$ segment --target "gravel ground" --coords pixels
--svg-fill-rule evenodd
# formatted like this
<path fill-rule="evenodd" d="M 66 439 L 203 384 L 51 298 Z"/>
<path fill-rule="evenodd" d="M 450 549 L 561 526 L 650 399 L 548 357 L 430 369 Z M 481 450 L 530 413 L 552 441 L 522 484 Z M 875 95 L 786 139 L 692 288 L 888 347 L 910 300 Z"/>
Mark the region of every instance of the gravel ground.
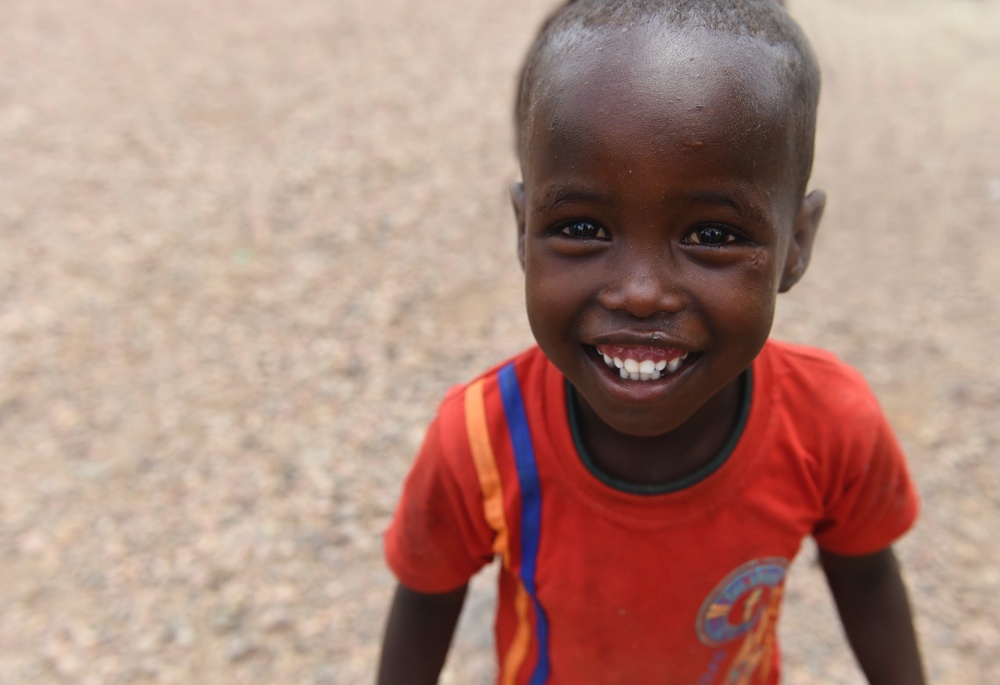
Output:
<path fill-rule="evenodd" d="M 145 0 L 5 0 L 0 29 L 0 446 L 5 476 L 0 495 L 0 683 L 351 684 L 370 682 L 392 579 L 381 561 L 380 537 L 427 419 L 446 388 L 529 343 L 505 187 L 515 176 L 509 117 L 516 64 L 550 2 L 463 3 L 342 0 Z M 937 684 L 1000 683 L 1000 549 L 989 542 L 1000 523 L 1000 372 L 991 354 L 1000 335 L 1000 127 L 1000 2 L 996 0 L 790 0 L 824 63 L 825 84 L 815 184 L 829 191 L 830 204 L 810 274 L 781 304 L 776 336 L 828 347 L 865 371 L 902 438 L 926 503 L 921 523 L 899 546 L 912 591 L 929 672 Z M 859 684 L 808 546 L 794 567 L 783 621 L 788 683 Z M 489 577 L 477 582 L 445 680 L 456 685 L 490 682 Z"/>

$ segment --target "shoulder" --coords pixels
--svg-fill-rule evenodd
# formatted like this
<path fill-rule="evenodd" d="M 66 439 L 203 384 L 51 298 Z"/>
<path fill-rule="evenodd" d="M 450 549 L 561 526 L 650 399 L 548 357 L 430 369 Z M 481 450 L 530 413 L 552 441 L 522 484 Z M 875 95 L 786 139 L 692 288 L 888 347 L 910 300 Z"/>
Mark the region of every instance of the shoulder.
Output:
<path fill-rule="evenodd" d="M 551 388 L 553 375 L 558 373 L 538 347 L 533 346 L 495 365 L 467 382 L 451 387 L 438 407 L 437 415 L 427 431 L 437 433 L 436 444 L 445 460 L 465 462 L 471 457 L 469 440 L 475 440 L 477 436 L 488 439 L 502 433 L 506 425 L 506 411 L 504 407 L 503 378 L 515 381 L 520 394 L 530 399 L 527 405 L 532 413 L 537 402 L 544 402 L 547 388 Z"/>
<path fill-rule="evenodd" d="M 762 381 L 768 385 L 771 395 L 779 404 L 794 408 L 797 415 L 813 415 L 829 423 L 839 423 L 846 420 L 881 420 L 882 413 L 877 401 L 863 375 L 831 352 L 817 348 L 769 340 L 761 355 L 763 375 Z"/>
<path fill-rule="evenodd" d="M 469 389 L 475 386 L 495 386 L 501 373 L 507 368 L 513 371 L 523 388 L 544 383 L 546 376 L 553 368 L 538 346 L 532 346 L 515 355 L 496 364 L 467 382 L 452 386 L 446 394 L 439 408 L 439 416 L 464 412 L 465 399 Z"/>
<path fill-rule="evenodd" d="M 470 512 L 467 517 L 471 519 L 481 507 L 483 479 L 490 477 L 483 470 L 492 459 L 494 437 L 502 434 L 505 424 L 505 412 L 500 390 L 501 378 L 510 369 L 527 382 L 544 367 L 544 357 L 537 348 L 530 348 L 494 366 L 465 383 L 456 385 L 448 390 L 426 430 L 422 443 L 408 477 L 404 492 L 408 493 L 407 500 L 419 507 L 435 502 L 441 503 L 450 502 L 457 508 Z"/>
<path fill-rule="evenodd" d="M 761 358 L 762 383 L 770 383 L 771 419 L 780 423 L 778 442 L 806 469 L 818 500 L 820 514 L 812 532 L 820 548 L 842 555 L 868 554 L 883 549 L 899 537 L 914 523 L 919 507 L 919 499 L 900 445 L 877 401 L 860 372 L 826 351 L 782 343 L 768 343 Z"/>
<path fill-rule="evenodd" d="M 769 341 L 759 365 L 762 390 L 768 394 L 767 419 L 775 429 L 774 439 L 810 469 L 818 483 L 825 483 L 823 489 L 831 492 L 844 490 L 845 484 L 873 478 L 896 482 L 898 474 L 906 474 L 905 460 L 897 439 L 879 403 L 860 372 L 825 350 Z"/>

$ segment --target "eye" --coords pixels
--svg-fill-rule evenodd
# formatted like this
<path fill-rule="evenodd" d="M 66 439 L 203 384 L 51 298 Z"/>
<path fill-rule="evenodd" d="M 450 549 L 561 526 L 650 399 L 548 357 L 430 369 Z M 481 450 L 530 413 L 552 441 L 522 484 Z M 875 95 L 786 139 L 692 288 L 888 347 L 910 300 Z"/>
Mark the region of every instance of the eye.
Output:
<path fill-rule="evenodd" d="M 690 232 L 685 241 L 692 244 L 716 246 L 738 241 L 738 238 L 733 232 L 722 226 L 716 225 L 705 225 L 697 228 Z"/>
<path fill-rule="evenodd" d="M 560 230 L 561 233 L 570 237 L 578 239 L 591 240 L 608 240 L 609 236 L 606 230 L 601 226 L 589 221 L 575 221 L 563 226 Z"/>

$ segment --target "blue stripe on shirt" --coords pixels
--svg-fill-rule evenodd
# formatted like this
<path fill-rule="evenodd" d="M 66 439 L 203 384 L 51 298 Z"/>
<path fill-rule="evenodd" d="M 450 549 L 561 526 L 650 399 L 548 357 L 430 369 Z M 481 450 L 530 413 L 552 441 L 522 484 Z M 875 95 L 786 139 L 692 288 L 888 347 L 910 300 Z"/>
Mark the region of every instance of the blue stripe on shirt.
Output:
<path fill-rule="evenodd" d="M 510 437 L 513 445 L 515 462 L 521 491 L 521 580 L 535 607 L 538 645 L 538 660 L 529 681 L 530 685 L 543 685 L 548 678 L 550 669 L 548 649 L 548 623 L 544 612 L 537 598 L 535 578 L 539 551 L 542 506 L 540 485 L 533 446 L 521 390 L 513 363 L 502 368 L 499 373 L 499 383 Z"/>

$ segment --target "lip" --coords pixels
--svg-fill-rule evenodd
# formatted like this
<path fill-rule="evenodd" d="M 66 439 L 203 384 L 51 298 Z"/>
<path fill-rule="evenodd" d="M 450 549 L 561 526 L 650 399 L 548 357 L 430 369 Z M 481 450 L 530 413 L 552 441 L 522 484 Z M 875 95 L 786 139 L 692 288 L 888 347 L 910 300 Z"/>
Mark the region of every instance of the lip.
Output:
<path fill-rule="evenodd" d="M 628 347 L 653 347 L 679 350 L 683 353 L 696 351 L 697 346 L 678 339 L 665 332 L 657 330 L 642 331 L 644 330 L 627 329 L 629 330 L 611 331 L 591 336 L 586 344 L 590 346 L 605 345 Z"/>
<path fill-rule="evenodd" d="M 612 357 L 620 356 L 624 359 L 626 355 L 639 361 L 646 359 L 670 361 L 676 357 L 694 356 L 698 354 L 700 347 L 674 337 L 660 330 L 642 330 L 633 328 L 593 335 L 584 341 L 584 346 L 599 359 L 605 353 Z"/>
<path fill-rule="evenodd" d="M 689 352 L 678 348 L 646 345 L 642 346 L 634 346 L 599 344 L 594 347 L 598 354 L 623 359 L 630 358 L 639 361 L 647 360 L 668 362 L 678 358 L 685 358 Z"/>

